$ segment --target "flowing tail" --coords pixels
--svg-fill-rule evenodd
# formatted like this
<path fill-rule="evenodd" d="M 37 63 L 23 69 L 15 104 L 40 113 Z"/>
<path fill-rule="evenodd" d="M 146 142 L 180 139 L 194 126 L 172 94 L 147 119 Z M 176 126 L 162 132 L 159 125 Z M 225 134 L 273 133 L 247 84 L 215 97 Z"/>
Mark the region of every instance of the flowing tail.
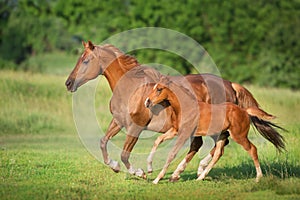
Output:
<path fill-rule="evenodd" d="M 257 107 L 250 107 L 246 109 L 247 113 L 251 116 L 254 116 L 263 120 L 271 120 L 275 118 L 276 118 L 276 117 L 272 115 L 267 113 L 261 109 Z"/>
<path fill-rule="evenodd" d="M 285 142 L 283 136 L 277 132 L 278 131 L 274 128 L 277 128 L 281 130 L 286 131 L 285 129 L 269 121 L 267 121 L 275 118 L 275 116 L 271 115 L 259 108 L 259 104 L 258 103 L 254 98 L 253 96 L 247 89 L 236 83 L 232 83 L 232 86 L 236 93 L 237 100 L 237 104 L 241 107 L 247 110 L 247 111 L 250 116 L 251 120 L 255 127 L 262 136 L 273 144 L 279 152 L 281 152 L 286 149 L 285 148 Z"/>
<path fill-rule="evenodd" d="M 236 83 L 231 83 L 232 86 L 236 93 L 237 101 L 238 101 L 238 105 L 243 108 L 256 107 L 260 107 L 258 103 L 253 96 L 247 89 L 240 85 Z"/>

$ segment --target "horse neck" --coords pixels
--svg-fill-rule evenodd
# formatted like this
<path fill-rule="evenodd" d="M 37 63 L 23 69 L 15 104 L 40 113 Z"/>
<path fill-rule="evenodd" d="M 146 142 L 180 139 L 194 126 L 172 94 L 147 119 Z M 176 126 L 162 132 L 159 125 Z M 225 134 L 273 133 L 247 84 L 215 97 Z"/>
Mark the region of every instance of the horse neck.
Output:
<path fill-rule="evenodd" d="M 114 89 L 117 83 L 122 77 L 125 73 L 118 65 L 116 62 L 117 61 L 113 61 L 105 70 L 103 74 L 106 78 L 112 91 L 114 91 Z"/>
<path fill-rule="evenodd" d="M 189 113 L 190 109 L 192 109 L 194 108 L 190 105 L 195 105 L 198 103 L 197 99 L 186 89 L 181 86 L 178 86 L 174 84 L 173 87 L 174 87 L 173 89 L 177 90 L 176 95 L 173 91 L 169 90 L 168 93 L 168 100 L 172 107 L 177 117 L 178 124 L 180 123 L 180 119 L 184 117 L 185 118 L 187 114 L 188 113 Z M 189 107 L 184 107 L 185 111 L 183 114 L 182 110 L 183 108 L 179 105 L 185 105 L 187 104 L 191 104 L 187 106 Z M 179 101 L 178 97 L 182 97 L 181 98 Z M 196 104 L 194 104 L 195 102 Z M 187 110 L 188 108 L 188 111 Z M 185 116 L 182 116 L 183 115 Z"/>
<path fill-rule="evenodd" d="M 114 59 L 112 63 L 106 68 L 103 74 L 106 78 L 109 84 L 112 91 L 114 91 L 115 87 L 117 83 L 122 77 L 123 76 L 133 68 L 138 66 L 138 63 L 130 63 L 130 64 L 125 66 L 119 63 L 118 59 Z"/>
<path fill-rule="evenodd" d="M 179 123 L 180 120 L 179 120 L 181 116 L 181 109 L 179 101 L 177 97 L 173 92 L 169 91 L 168 97 L 170 97 L 166 100 L 168 100 L 172 107 L 176 115 L 178 123 Z"/>

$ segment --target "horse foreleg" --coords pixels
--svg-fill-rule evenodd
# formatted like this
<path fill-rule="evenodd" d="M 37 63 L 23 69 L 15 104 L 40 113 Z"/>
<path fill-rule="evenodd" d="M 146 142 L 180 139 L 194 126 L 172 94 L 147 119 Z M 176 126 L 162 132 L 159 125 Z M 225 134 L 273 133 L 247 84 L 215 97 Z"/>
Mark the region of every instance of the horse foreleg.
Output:
<path fill-rule="evenodd" d="M 179 180 L 180 176 L 180 175 L 185 169 L 187 165 L 192 159 L 194 156 L 198 151 L 202 145 L 203 143 L 202 137 L 201 136 L 199 137 L 194 137 L 192 142 L 190 146 L 190 149 L 188 153 L 184 159 L 181 162 L 178 166 L 176 170 L 173 173 L 170 179 L 171 182 Z"/>
<path fill-rule="evenodd" d="M 104 163 L 110 166 L 115 172 L 119 172 L 120 170 L 120 166 L 118 162 L 113 160 L 109 158 L 107 150 L 107 145 L 108 141 L 118 133 L 121 129 L 120 125 L 119 127 L 118 125 L 114 119 L 113 118 L 109 126 L 107 132 L 106 130 L 106 134 L 102 139 L 101 137 L 100 144 L 100 148 L 102 152 Z"/>
<path fill-rule="evenodd" d="M 148 173 L 152 173 L 153 171 L 152 165 L 153 157 L 159 145 L 160 144 L 165 141 L 173 138 L 177 135 L 177 130 L 174 128 L 169 129 L 166 133 L 163 133 L 165 134 L 159 136 L 155 141 L 151 151 L 147 159 L 147 163 Z"/>
<path fill-rule="evenodd" d="M 167 160 L 163 168 L 156 178 L 153 182 L 155 184 L 157 184 L 161 178 L 163 178 L 170 164 L 176 156 L 179 151 L 190 136 L 191 134 L 191 132 L 189 131 L 182 130 L 180 135 L 180 133 L 177 134 L 179 135 L 177 139 L 175 144 L 170 152 L 169 152 Z"/>
<path fill-rule="evenodd" d="M 197 172 L 197 176 L 200 176 L 208 165 L 211 160 L 213 157 L 216 147 L 215 145 L 214 147 L 208 155 L 200 161 L 199 166 Z"/>
<path fill-rule="evenodd" d="M 146 178 L 146 176 L 143 170 L 139 168 L 140 169 L 135 170 L 133 166 L 129 163 L 129 158 L 132 150 L 138 140 L 138 138 L 142 130 L 142 129 L 137 127 L 133 128 L 132 126 L 131 130 L 129 130 L 126 136 L 126 137 L 122 153 L 121 154 L 121 159 L 130 174 L 138 176 L 144 178 Z"/>
<path fill-rule="evenodd" d="M 200 161 L 197 173 L 198 178 L 203 172 L 208 165 L 209 163 L 212 159 L 214 155 L 216 149 L 216 145 L 214 147 L 207 156 Z M 212 136 L 211 138 L 213 139 L 215 143 L 217 142 L 218 136 Z M 229 140 L 227 139 L 226 138 L 225 147 L 228 143 L 229 145 Z M 225 134 L 229 136 L 229 132 L 227 131 L 222 134 Z"/>
<path fill-rule="evenodd" d="M 198 180 L 203 180 L 210 171 L 212 168 L 217 162 L 222 155 L 223 155 L 224 151 L 224 147 L 226 143 L 227 138 L 220 140 L 216 143 L 216 148 L 212 159 L 210 163 L 209 164 L 197 179 Z"/>

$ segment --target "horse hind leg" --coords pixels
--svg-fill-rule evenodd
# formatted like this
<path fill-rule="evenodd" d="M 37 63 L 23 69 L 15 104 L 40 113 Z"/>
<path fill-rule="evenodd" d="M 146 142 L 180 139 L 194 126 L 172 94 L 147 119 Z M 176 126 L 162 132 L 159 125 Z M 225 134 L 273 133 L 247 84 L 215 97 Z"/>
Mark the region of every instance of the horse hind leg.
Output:
<path fill-rule="evenodd" d="M 250 127 L 250 119 L 247 113 L 239 111 L 238 112 L 234 112 L 236 116 L 232 116 L 228 119 L 231 121 L 230 131 L 230 135 L 233 140 L 239 144 L 245 149 L 251 157 L 254 163 L 256 170 L 256 182 L 258 182 L 263 175 L 261 169 L 258 158 L 257 149 L 254 144 L 251 143 L 248 138 L 248 135 Z"/>
<path fill-rule="evenodd" d="M 248 152 L 252 158 L 254 162 L 254 164 L 256 168 L 256 182 L 259 182 L 260 178 L 264 177 L 263 176 L 262 172 L 258 158 L 257 149 L 254 144 L 253 145 L 250 141 L 251 146 L 250 150 Z"/>
<path fill-rule="evenodd" d="M 172 182 L 179 180 L 180 176 L 180 175 L 185 169 L 187 165 L 192 159 L 194 156 L 198 151 L 202 145 L 203 143 L 202 137 L 201 136 L 199 137 L 194 137 L 190 146 L 190 149 L 187 155 L 186 156 L 177 167 L 175 171 L 173 173 L 170 179 L 171 183 Z"/>
<path fill-rule="evenodd" d="M 256 182 L 258 182 L 263 175 L 261 169 L 260 164 L 258 158 L 257 149 L 254 144 L 251 143 L 247 137 L 241 139 L 237 139 L 233 137 L 233 141 L 234 140 L 244 148 L 248 153 L 251 157 L 254 163 L 256 170 Z"/>
<path fill-rule="evenodd" d="M 115 121 L 113 118 L 109 126 L 107 132 L 106 130 L 106 134 L 102 139 L 101 137 L 100 144 L 100 148 L 102 152 L 103 159 L 105 164 L 109 165 L 111 169 L 115 172 L 119 172 L 120 170 L 120 164 L 116 161 L 109 158 L 107 150 L 107 145 L 108 141 L 118 133 L 121 129 Z"/>
<path fill-rule="evenodd" d="M 153 159 L 153 157 L 159 145 L 160 144 L 165 141 L 174 138 L 177 134 L 177 130 L 173 128 L 171 128 L 165 133 L 159 136 L 155 141 L 151 151 L 147 159 L 147 162 L 148 174 L 151 174 L 153 171 L 152 165 Z"/>

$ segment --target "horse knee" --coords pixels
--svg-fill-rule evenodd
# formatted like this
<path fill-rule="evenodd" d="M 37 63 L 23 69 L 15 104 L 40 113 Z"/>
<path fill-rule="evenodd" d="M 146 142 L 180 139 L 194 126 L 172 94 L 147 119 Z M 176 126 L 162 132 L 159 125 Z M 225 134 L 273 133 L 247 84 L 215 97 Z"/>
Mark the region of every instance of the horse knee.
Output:
<path fill-rule="evenodd" d="M 124 150 L 121 154 L 121 160 L 124 164 L 128 163 L 128 161 L 130 153 L 125 151 Z"/>
<path fill-rule="evenodd" d="M 163 140 L 159 137 L 155 140 L 154 145 L 155 146 L 157 146 L 163 142 Z"/>

